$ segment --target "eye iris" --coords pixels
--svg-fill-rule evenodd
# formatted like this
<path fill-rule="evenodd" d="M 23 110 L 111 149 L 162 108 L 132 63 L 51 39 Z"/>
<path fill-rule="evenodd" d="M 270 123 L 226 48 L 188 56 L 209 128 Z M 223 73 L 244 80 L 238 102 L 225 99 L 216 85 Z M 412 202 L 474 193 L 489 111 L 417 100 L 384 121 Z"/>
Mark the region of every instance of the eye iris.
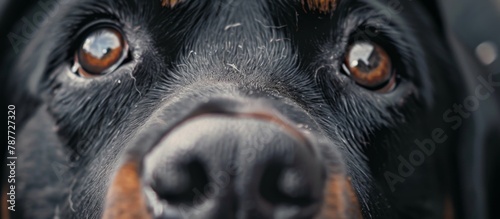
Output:
<path fill-rule="evenodd" d="M 77 60 L 81 68 L 78 71 L 80 75 L 85 76 L 99 75 L 107 73 L 117 67 L 125 57 L 126 53 L 126 45 L 122 35 L 120 32 L 112 28 L 101 28 L 89 34 L 80 47 L 77 52 Z"/>
<path fill-rule="evenodd" d="M 369 88 L 373 88 L 384 85 L 386 83 L 390 80 L 392 75 L 391 62 L 387 53 L 379 46 L 375 44 L 367 42 L 359 42 L 352 45 L 350 48 L 346 58 L 346 65 L 354 80 L 358 83 Z"/>

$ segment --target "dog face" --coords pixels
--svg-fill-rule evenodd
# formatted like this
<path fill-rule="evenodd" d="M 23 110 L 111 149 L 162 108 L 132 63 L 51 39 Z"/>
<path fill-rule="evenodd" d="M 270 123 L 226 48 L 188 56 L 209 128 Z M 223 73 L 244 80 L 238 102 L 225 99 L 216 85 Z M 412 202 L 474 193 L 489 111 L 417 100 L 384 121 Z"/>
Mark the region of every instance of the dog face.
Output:
<path fill-rule="evenodd" d="M 26 17 L 35 16 L 42 8 L 47 13 L 42 23 L 31 24 L 35 30 L 27 42 L 6 66 L 20 120 L 18 152 L 23 154 L 18 163 L 18 216 L 22 218 L 362 218 L 442 218 L 447 195 L 446 152 L 454 137 L 435 127 L 446 127 L 441 118 L 444 107 L 453 100 L 448 78 L 453 66 L 431 19 L 417 2 L 402 1 L 322 0 L 231 0 L 200 1 L 196 0 L 135 1 L 87 0 L 83 1 L 41 1 Z M 25 30 L 20 22 L 18 34 Z"/>

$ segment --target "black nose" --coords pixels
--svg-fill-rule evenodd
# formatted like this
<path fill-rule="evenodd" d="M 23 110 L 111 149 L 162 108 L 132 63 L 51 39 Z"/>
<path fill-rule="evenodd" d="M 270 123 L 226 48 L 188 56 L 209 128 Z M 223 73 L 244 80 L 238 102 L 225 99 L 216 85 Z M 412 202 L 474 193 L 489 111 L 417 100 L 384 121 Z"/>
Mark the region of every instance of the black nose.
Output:
<path fill-rule="evenodd" d="M 143 173 L 148 199 L 156 217 L 165 218 L 308 218 L 317 212 L 320 206 L 325 178 L 325 171 L 312 145 L 302 133 L 276 117 L 264 115 L 215 115 L 207 114 L 190 119 L 179 125 L 164 137 L 156 147 L 145 157 Z"/>

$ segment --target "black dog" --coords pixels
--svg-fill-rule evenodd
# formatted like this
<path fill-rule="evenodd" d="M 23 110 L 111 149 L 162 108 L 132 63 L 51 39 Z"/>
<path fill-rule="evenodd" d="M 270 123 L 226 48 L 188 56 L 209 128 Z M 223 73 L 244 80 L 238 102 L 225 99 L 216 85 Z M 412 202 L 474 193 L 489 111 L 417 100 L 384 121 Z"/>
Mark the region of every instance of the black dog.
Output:
<path fill-rule="evenodd" d="M 116 1 L 110 0 L 62 1 L 40 0 L 4 4 L 15 22 L 1 21 L 2 30 L 6 30 L 9 46 L 3 42 L 2 71 L 10 111 L 15 113 L 15 147 L 15 183 L 5 183 L 2 194 L 7 194 L 2 216 L 16 218 L 434 218 L 452 217 L 458 189 L 453 153 L 463 121 L 461 109 L 449 108 L 460 102 L 461 80 L 451 78 L 456 70 L 437 20 L 417 1 L 315 0 L 154 0 Z M 481 94 L 491 92 L 487 79 L 480 89 Z M 8 202 L 14 191 L 15 204 Z M 8 177 L 10 170 L 8 165 L 4 175 Z"/>

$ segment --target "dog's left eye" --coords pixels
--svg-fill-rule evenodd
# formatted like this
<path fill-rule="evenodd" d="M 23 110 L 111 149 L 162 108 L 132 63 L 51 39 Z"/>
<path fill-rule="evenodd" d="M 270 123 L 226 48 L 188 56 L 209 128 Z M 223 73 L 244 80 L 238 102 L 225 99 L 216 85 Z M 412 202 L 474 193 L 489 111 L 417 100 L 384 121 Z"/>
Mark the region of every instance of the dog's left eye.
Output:
<path fill-rule="evenodd" d="M 122 33 L 116 27 L 103 27 L 96 28 L 89 32 L 82 40 L 80 45 L 75 51 L 73 71 L 79 76 L 89 78 L 106 74 L 111 72 L 120 66 L 127 57 L 128 53 L 128 45 Z"/>

